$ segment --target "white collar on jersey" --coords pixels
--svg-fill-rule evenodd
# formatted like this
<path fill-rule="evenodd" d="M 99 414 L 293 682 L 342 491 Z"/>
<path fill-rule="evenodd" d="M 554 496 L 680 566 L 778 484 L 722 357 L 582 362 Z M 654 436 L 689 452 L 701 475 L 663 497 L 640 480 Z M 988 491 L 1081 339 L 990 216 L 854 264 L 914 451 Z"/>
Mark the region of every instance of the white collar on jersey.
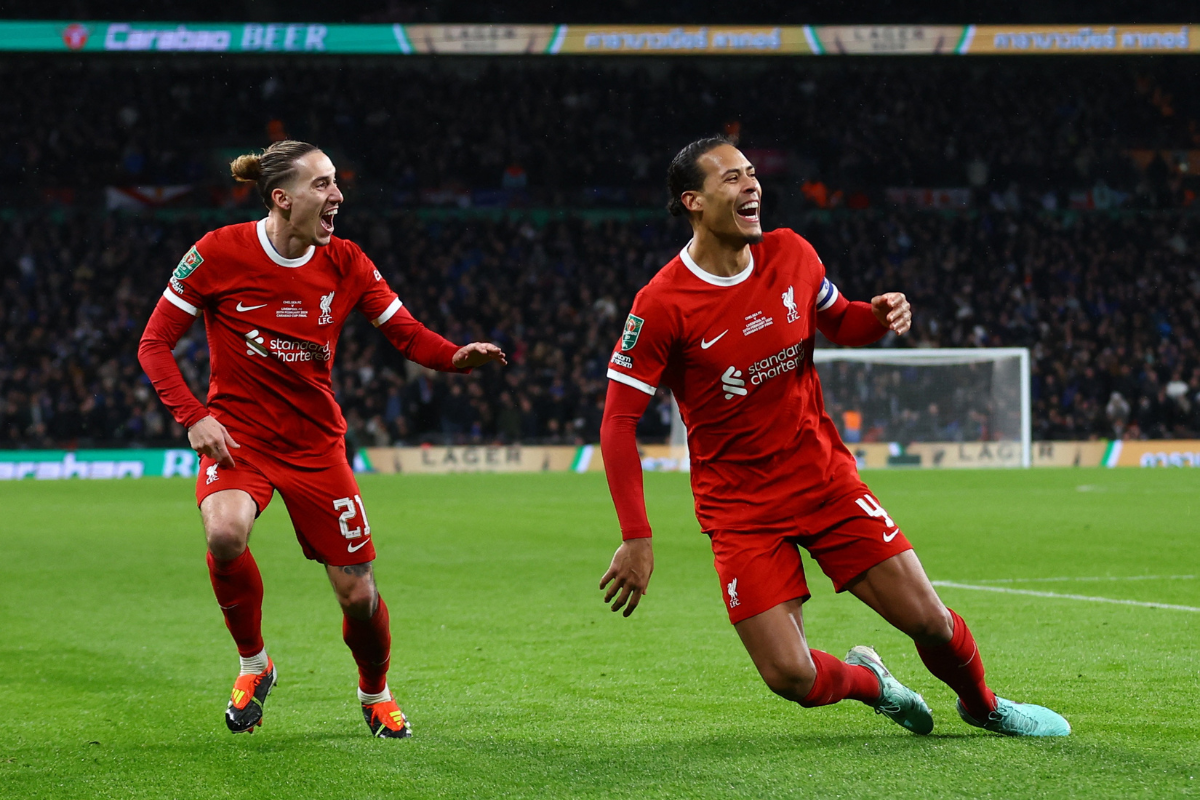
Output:
<path fill-rule="evenodd" d="M 751 253 L 749 265 L 738 274 L 729 277 L 715 275 L 704 270 L 695 262 L 688 252 L 691 241 L 680 252 L 680 258 L 688 269 L 700 279 L 712 285 L 726 287 L 737 285 L 748 279 L 754 270 L 754 259 Z"/>
<path fill-rule="evenodd" d="M 263 249 L 271 260 L 278 265 L 285 267 L 294 268 L 302 266 L 308 263 L 315 253 L 315 246 L 310 246 L 306 253 L 298 258 L 290 259 L 282 257 L 271 242 L 266 231 L 266 217 L 258 221 L 256 228 L 258 239 Z"/>

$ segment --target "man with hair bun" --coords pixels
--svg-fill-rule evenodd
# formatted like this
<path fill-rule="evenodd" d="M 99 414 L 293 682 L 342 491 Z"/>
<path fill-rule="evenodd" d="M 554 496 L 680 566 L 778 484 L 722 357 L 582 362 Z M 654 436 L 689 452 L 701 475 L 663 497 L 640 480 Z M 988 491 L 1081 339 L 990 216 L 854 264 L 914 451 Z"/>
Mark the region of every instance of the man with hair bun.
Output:
<path fill-rule="evenodd" d="M 957 713 L 968 724 L 1010 736 L 1066 736 L 1069 722 L 1049 708 L 998 698 L 985 683 L 982 657 L 964 620 L 942 604 L 904 534 L 859 477 L 854 456 L 846 449 L 825 409 L 812 355 L 817 329 L 837 345 L 861 346 L 910 329 L 912 311 L 903 293 L 889 291 L 866 302 L 849 302 L 833 285 L 811 244 L 789 229 L 762 232 L 761 189 L 752 164 L 727 138 L 715 137 L 694 141 L 677 154 L 668 169 L 669 212 L 689 220 L 694 238 L 636 296 L 622 336 L 610 359 L 601 441 L 604 464 L 624 540 L 600 582 L 613 609 L 632 613 L 645 593 L 653 568 L 651 530 L 646 514 L 635 427 L 660 384 L 672 389 L 686 425 L 696 517 L 710 541 L 729 618 L 764 681 L 777 694 L 807 708 L 850 699 L 860 701 L 916 734 L 930 734 L 934 719 L 923 698 L 893 677 L 872 647 L 855 646 L 844 660 L 808 646 L 801 608 L 809 595 L 798 547 L 805 547 L 840 592 L 847 590 L 912 639 L 927 670 L 957 692 Z"/>
<path fill-rule="evenodd" d="M 203 236 L 180 260 L 145 329 L 138 357 L 164 404 L 187 430 L 190 444 L 201 457 L 196 494 L 208 547 L 207 560 L 212 586 L 239 653 L 240 671 L 224 716 L 230 732 L 251 732 L 262 723 L 263 705 L 278 679 L 261 634 L 262 578 L 247 543 L 255 521 L 277 490 L 285 503 L 305 556 L 323 564 L 343 612 L 343 637 L 359 668 L 358 696 L 370 733 L 380 738 L 406 738 L 412 730 L 386 684 L 391 642 L 387 607 L 375 586 L 372 567 L 375 551 L 366 509 L 345 452 L 346 424 L 332 390 L 331 369 L 340 330 L 353 310 L 362 313 L 410 360 L 436 370 L 463 373 L 494 360 L 506 365 L 505 354 L 494 344 L 477 342 L 458 347 L 414 320 L 360 247 L 334 235 L 334 222 L 343 200 L 332 161 L 316 145 L 281 140 L 260 153 L 240 156 L 230 164 L 235 179 L 254 183 L 269 213 L 264 219 L 219 228 Z M 191 394 L 171 353 L 179 338 L 203 314 L 210 351 L 211 376 L 206 406 Z"/>

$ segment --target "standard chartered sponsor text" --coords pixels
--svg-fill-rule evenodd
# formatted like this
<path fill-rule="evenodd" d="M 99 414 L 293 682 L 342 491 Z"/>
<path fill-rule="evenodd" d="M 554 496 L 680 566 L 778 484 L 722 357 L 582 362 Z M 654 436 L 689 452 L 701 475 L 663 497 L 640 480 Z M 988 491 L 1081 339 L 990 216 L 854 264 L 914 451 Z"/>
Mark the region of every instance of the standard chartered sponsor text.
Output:
<path fill-rule="evenodd" d="M 269 348 L 277 358 L 285 362 L 314 361 L 329 361 L 332 356 L 329 343 L 321 344 L 311 342 L 272 338 L 269 343 Z"/>
<path fill-rule="evenodd" d="M 757 385 L 777 376 L 796 369 L 804 355 L 803 342 L 797 343 L 781 350 L 777 353 L 753 363 L 749 368 L 751 385 Z"/>

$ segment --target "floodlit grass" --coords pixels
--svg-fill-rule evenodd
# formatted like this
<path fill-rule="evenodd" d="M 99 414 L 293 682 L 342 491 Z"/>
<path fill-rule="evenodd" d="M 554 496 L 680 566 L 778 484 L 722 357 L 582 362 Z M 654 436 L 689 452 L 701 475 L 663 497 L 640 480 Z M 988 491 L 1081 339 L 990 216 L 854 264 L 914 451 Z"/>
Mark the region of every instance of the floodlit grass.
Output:
<path fill-rule="evenodd" d="M 619 538 L 603 475 L 536 474 L 515 476 L 368 476 L 361 482 L 379 552 L 377 576 L 392 613 L 394 648 L 390 683 L 415 727 L 411 741 L 371 740 L 354 698 L 354 665 L 340 638 L 340 615 L 320 566 L 304 561 L 278 497 L 259 522 L 251 542 L 266 582 L 265 638 L 281 672 L 262 730 L 232 737 L 221 720 L 236 658 L 208 583 L 199 524 L 187 480 L 0 484 L 0 797 L 340 798 L 405 797 L 641 798 L 892 797 L 1166 797 L 1200 794 L 1199 613 L 950 588 L 942 596 L 970 622 L 983 650 L 992 686 L 1007 697 L 1044 703 L 1067 715 L 1076 732 L 1064 741 L 1009 741 L 968 728 L 955 717 L 951 692 L 925 672 L 910 643 L 848 595 L 834 596 L 816 566 L 808 564 L 814 597 L 805 610 L 811 644 L 840 655 L 857 643 L 875 644 L 895 674 L 928 698 L 938 724 L 932 737 L 916 738 L 855 702 L 806 711 L 773 696 L 761 683 L 725 617 L 707 543 L 692 517 L 686 475 L 646 476 L 658 563 L 649 594 L 630 620 L 606 611 L 596 585 Z M 910 537 L 933 579 L 1199 607 L 1200 580 L 1172 577 L 1200 573 L 1200 475 L 1193 471 L 1043 470 L 1028 472 L 884 472 L 865 478 Z M 1029 582 L 1033 578 L 1091 578 L 1164 576 L 1148 580 Z"/>

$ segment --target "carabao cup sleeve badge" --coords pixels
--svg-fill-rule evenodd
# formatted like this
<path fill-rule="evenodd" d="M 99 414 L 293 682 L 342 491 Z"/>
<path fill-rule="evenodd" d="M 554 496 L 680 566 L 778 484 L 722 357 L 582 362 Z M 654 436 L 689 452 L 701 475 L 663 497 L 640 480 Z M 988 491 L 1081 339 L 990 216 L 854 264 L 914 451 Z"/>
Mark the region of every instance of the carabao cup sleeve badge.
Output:
<path fill-rule="evenodd" d="M 641 330 L 644 323 L 643 319 L 631 313 L 628 317 L 624 327 L 621 342 L 621 347 L 622 351 L 627 351 L 632 349 L 636 344 Z"/>
<path fill-rule="evenodd" d="M 181 260 L 174 271 L 173 277 L 179 280 L 184 280 L 191 274 L 203 263 L 203 259 L 199 253 L 196 247 L 193 246 Z"/>

